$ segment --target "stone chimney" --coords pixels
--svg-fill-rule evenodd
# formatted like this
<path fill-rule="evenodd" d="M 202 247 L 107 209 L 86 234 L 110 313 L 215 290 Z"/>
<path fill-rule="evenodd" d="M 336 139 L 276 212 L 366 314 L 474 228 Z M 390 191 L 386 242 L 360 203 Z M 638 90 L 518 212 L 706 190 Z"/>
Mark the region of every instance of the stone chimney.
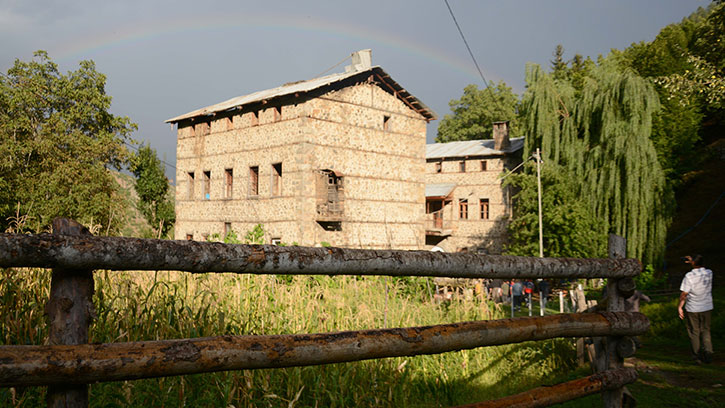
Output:
<path fill-rule="evenodd" d="M 509 121 L 500 121 L 493 123 L 493 129 L 494 149 L 502 151 L 510 148 L 509 129 Z"/>
<path fill-rule="evenodd" d="M 372 64 L 372 53 L 371 49 L 363 49 L 365 50 L 360 50 L 351 54 L 351 65 L 345 66 L 345 73 L 363 71 L 371 68 Z"/>

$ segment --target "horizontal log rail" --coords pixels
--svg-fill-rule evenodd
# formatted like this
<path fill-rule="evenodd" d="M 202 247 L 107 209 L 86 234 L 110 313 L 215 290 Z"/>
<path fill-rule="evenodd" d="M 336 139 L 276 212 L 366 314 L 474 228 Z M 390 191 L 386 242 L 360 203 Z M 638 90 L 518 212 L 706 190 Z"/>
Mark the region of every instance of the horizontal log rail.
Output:
<path fill-rule="evenodd" d="M 13 234 L 0 234 L 0 267 L 31 267 L 77 269 L 142 270 L 174 270 L 198 273 L 217 272 L 268 274 L 344 275 L 425 276 L 460 278 L 619 278 L 636 276 L 641 270 L 641 263 L 635 259 L 606 259 L 542 258 L 419 251 L 371 250 L 334 248 L 284 247 L 265 245 L 234 245 L 205 242 L 160 240 L 114 237 L 75 236 L 52 234 L 23 235 Z"/>
<path fill-rule="evenodd" d="M 495 400 L 491 400 L 457 407 L 458 408 L 528 408 L 545 407 L 605 391 L 620 388 L 635 381 L 638 377 L 635 368 L 622 368 L 614 370 L 609 370 L 586 377 L 551 386 L 544 386 L 529 390 L 525 392 Z"/>
<path fill-rule="evenodd" d="M 229 370 L 273 368 L 326 364 L 378 358 L 432 354 L 472 348 L 562 337 L 639 335 L 645 333 L 649 326 L 647 318 L 639 313 L 562 314 L 543 317 L 526 317 L 489 321 L 476 321 L 433 326 L 311 334 L 226 336 L 191 339 L 99 344 L 42 346 L 0 346 L 0 387 L 92 383 Z"/>

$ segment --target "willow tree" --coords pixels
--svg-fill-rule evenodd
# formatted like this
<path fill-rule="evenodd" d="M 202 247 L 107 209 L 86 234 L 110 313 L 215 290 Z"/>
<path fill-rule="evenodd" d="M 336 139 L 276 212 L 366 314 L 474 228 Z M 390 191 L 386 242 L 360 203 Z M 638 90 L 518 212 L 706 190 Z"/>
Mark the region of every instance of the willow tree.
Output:
<path fill-rule="evenodd" d="M 659 108 L 659 99 L 651 83 L 629 70 L 621 68 L 606 59 L 600 65 L 593 67 L 578 91 L 566 80 L 556 80 L 537 65 L 527 65 L 527 90 L 522 99 L 522 125 L 526 135 L 525 156 L 540 146 L 544 162 L 554 164 L 550 168 L 562 167 L 574 180 L 574 188 L 600 222 L 600 234 L 615 233 L 628 239 L 628 255 L 639 258 L 648 263 L 654 262 L 662 257 L 671 199 L 655 149 L 650 139 L 653 115 Z"/>

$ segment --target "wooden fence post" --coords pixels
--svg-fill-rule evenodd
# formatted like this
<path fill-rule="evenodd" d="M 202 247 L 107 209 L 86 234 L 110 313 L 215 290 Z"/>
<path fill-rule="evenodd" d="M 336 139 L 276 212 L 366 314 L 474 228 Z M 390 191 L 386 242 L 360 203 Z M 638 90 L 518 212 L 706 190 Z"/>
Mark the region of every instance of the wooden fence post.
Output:
<path fill-rule="evenodd" d="M 50 296 L 46 309 L 49 328 L 49 345 L 68 345 L 87 344 L 89 339 L 89 327 L 94 314 L 92 299 L 94 288 L 92 270 L 74 270 L 55 268 L 52 273 Z M 48 386 L 46 401 L 48 407 L 88 407 L 88 385 L 76 385 Z M 53 222 L 53 233 L 65 235 L 91 235 L 87 228 L 75 221 L 63 218 L 55 218 Z"/>
<path fill-rule="evenodd" d="M 620 340 L 620 337 L 610 336 L 605 339 L 605 350 L 596 357 L 599 359 L 605 359 L 596 364 L 597 368 L 612 369 L 618 369 L 623 367 L 623 359 L 617 352 L 617 345 Z M 615 278 L 609 278 L 607 282 L 606 293 L 607 291 L 607 312 L 619 312 L 624 311 L 624 299 L 620 293 L 618 284 L 621 279 Z M 626 257 L 626 239 L 620 236 L 614 234 L 610 234 L 608 244 L 609 258 L 620 259 Z M 604 408 L 618 408 L 622 407 L 622 403 L 624 388 L 621 387 L 603 392 Z"/>

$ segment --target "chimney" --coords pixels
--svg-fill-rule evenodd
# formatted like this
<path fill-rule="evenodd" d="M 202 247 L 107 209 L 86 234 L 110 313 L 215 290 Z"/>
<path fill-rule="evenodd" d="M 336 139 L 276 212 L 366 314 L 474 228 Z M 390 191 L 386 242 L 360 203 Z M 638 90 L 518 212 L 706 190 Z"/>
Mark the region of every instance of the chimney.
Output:
<path fill-rule="evenodd" d="M 509 131 L 509 121 L 501 121 L 493 123 L 493 129 L 494 149 L 502 151 L 506 150 L 510 148 Z"/>
<path fill-rule="evenodd" d="M 372 53 L 371 49 L 363 49 L 365 50 L 360 50 L 351 54 L 351 65 L 345 66 L 345 73 L 363 71 L 371 68 L 372 64 Z"/>

